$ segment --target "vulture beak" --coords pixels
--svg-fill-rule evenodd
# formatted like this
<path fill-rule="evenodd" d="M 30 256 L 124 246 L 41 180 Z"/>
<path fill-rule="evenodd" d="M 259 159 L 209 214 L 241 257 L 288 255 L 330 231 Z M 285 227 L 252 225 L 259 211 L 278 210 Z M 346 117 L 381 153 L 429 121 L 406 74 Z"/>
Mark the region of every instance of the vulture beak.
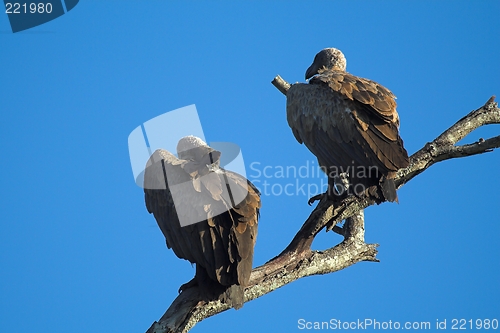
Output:
<path fill-rule="evenodd" d="M 318 66 L 314 61 L 309 68 L 307 70 L 305 74 L 305 79 L 307 80 L 313 76 L 318 73 Z"/>

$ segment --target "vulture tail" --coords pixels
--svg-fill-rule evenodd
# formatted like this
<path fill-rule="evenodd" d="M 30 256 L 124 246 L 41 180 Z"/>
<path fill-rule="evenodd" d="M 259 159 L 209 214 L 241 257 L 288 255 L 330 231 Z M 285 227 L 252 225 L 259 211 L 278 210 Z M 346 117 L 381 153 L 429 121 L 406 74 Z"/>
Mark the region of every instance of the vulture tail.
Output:
<path fill-rule="evenodd" d="M 198 264 L 196 266 L 196 274 L 195 278 L 199 288 L 202 299 L 208 302 L 218 299 L 223 302 L 236 309 L 240 309 L 243 305 L 244 301 L 244 287 L 238 284 L 234 284 L 229 286 L 225 286 L 216 281 L 211 279 L 205 269 Z"/>
<path fill-rule="evenodd" d="M 382 193 L 385 199 L 390 202 L 399 202 L 398 199 L 396 191 L 396 186 L 393 178 L 386 178 L 382 180 L 381 185 Z"/>
<path fill-rule="evenodd" d="M 240 285 L 234 284 L 227 288 L 226 292 L 225 293 L 226 302 L 232 307 L 237 310 L 241 308 L 243 306 L 244 300 L 244 287 Z"/>

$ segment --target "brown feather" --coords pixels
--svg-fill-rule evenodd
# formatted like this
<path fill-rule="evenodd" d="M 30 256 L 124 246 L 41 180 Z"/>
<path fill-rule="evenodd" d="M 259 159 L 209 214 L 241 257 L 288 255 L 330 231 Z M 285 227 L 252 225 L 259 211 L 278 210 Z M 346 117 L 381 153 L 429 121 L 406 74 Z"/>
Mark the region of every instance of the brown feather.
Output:
<path fill-rule="evenodd" d="M 178 257 L 196 264 L 196 280 L 205 296 L 210 298 L 216 290 L 228 297 L 228 302 L 237 307 L 242 306 L 242 288 L 248 283 L 252 266 L 254 245 L 256 240 L 258 215 L 260 207 L 260 194 L 254 185 L 238 174 L 221 169 L 212 172 L 205 167 L 207 153 L 201 150 L 191 155 L 195 158 L 191 161 L 179 159 L 167 151 L 157 150 L 151 157 L 146 167 L 144 179 L 145 202 L 148 212 L 152 213 L 167 241 L 167 245 Z M 233 207 L 228 193 L 226 185 L 234 189 L 236 199 L 239 195 L 244 198 Z M 189 219 L 199 219 L 200 222 L 181 227 L 178 213 Z M 176 190 L 175 204 L 171 191 L 173 185 L 181 187 L 182 191 Z M 193 180 L 193 174 L 198 174 L 196 170 L 206 174 Z M 240 289 L 234 289 L 233 285 L 238 285 Z M 168 176 L 168 181 L 164 180 L 164 175 Z M 195 159 L 200 157 L 201 161 Z"/>
<path fill-rule="evenodd" d="M 355 76 L 346 72 L 340 66 L 331 69 L 325 68 L 319 70 L 317 75 L 306 84 L 297 83 L 291 86 L 287 93 L 287 120 L 298 142 L 305 144 L 318 159 L 319 164 L 328 170 L 339 169 L 345 170 L 349 167 L 373 167 L 379 171 L 376 176 L 368 179 L 354 179 L 351 171 L 351 182 L 360 182 L 367 186 L 378 185 L 382 177 L 393 176 L 395 171 L 408 166 L 409 160 L 398 131 L 399 119 L 396 109 L 395 96 L 386 88 L 373 81 Z M 311 75 L 309 68 L 307 75 Z M 385 188 L 390 190 L 390 185 Z"/>

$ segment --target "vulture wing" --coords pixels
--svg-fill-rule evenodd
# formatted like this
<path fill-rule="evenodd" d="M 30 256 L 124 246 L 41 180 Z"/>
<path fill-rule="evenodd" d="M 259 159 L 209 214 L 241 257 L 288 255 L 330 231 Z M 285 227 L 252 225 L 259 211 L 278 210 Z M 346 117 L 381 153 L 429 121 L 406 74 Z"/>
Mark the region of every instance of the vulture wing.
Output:
<path fill-rule="evenodd" d="M 398 132 L 399 120 L 396 110 L 395 96 L 387 89 L 373 81 L 357 77 L 343 71 L 333 70 L 320 70 L 320 74 L 311 79 L 309 84 L 298 84 L 292 85 L 287 94 L 287 117 L 289 125 L 298 141 L 305 144 L 317 157 L 321 165 L 328 168 L 332 166 L 345 169 L 351 166 L 375 166 L 385 174 L 399 169 L 408 165 L 408 156 Z"/>
<path fill-rule="evenodd" d="M 257 226 L 260 204 L 260 193 L 252 184 L 239 174 L 221 169 L 200 176 L 196 161 L 183 160 L 164 150 L 157 150 L 150 158 L 146 168 L 144 181 L 145 201 L 148 212 L 153 214 L 166 239 L 167 246 L 179 257 L 197 265 L 197 272 L 200 267 L 204 269 L 210 279 L 224 286 L 236 284 L 244 286 L 248 283 L 252 267 L 253 251 L 257 234 Z M 231 203 L 230 198 L 244 198 L 241 202 Z M 181 227 L 181 221 L 189 221 L 192 223 Z"/>

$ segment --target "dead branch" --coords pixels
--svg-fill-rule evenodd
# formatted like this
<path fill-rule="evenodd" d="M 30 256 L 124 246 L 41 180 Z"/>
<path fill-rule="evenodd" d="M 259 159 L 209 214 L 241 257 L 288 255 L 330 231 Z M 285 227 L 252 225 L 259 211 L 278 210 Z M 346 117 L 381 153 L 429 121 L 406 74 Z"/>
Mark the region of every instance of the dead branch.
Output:
<path fill-rule="evenodd" d="M 287 247 L 279 255 L 252 271 L 249 287 L 245 291 L 245 302 L 251 301 L 298 279 L 308 276 L 335 272 L 362 261 L 376 261 L 377 244 L 365 244 L 364 239 L 364 224 L 363 209 L 376 203 L 371 199 L 348 197 L 336 208 L 324 197 L 313 211 Z M 500 123 L 500 110 L 494 96 L 481 107 L 465 116 L 435 139 L 411 156 L 409 166 L 398 171 L 396 179 L 397 189 L 434 164 L 444 160 L 481 154 L 500 147 L 500 135 L 495 137 L 460 146 L 454 145 L 474 130 L 484 125 Z M 199 321 L 229 309 L 228 305 L 218 301 L 206 303 L 201 301 L 197 288 L 189 288 L 177 297 L 163 316 L 148 329 L 147 333 L 187 332 Z M 344 240 L 339 244 L 324 251 L 313 251 L 309 248 L 315 236 L 326 227 L 344 236 Z M 271 83 L 285 95 L 291 85 L 278 76 Z M 342 228 L 336 224 L 343 220 L 347 220 Z"/>

